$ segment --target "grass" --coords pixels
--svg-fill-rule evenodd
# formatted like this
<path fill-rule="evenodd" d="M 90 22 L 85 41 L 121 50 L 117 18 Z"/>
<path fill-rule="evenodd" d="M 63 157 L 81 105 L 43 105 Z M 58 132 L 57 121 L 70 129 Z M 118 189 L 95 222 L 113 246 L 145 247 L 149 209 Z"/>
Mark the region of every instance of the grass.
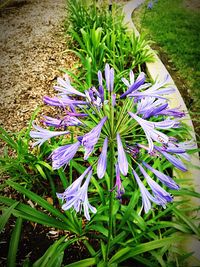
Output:
<path fill-rule="evenodd" d="M 196 10 L 187 8 L 184 0 L 160 0 L 156 3 L 155 3 L 152 9 L 147 9 L 147 2 L 138 9 L 134 14 L 133 20 L 141 33 L 147 34 L 147 37 L 153 40 L 160 51 L 167 55 L 169 65 L 174 66 L 170 68 L 176 71 L 176 75 L 180 77 L 186 86 L 182 88 L 182 94 L 185 99 L 186 104 L 191 111 L 197 112 L 200 105 L 199 101 L 200 97 L 200 51 L 199 47 L 200 41 L 200 10 Z"/>

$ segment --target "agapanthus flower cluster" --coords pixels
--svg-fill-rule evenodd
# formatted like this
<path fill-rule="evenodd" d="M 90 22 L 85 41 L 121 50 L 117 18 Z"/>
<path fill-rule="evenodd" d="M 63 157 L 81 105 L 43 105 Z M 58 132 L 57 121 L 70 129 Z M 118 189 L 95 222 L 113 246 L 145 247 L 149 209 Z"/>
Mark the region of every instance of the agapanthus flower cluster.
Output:
<path fill-rule="evenodd" d="M 154 159 L 166 160 L 183 172 L 188 171 L 183 161 L 191 160 L 186 150 L 194 149 L 194 145 L 191 141 L 179 142 L 172 133 L 181 126 L 180 120 L 185 114 L 178 108 L 171 109 L 166 96 L 174 92 L 174 88 L 168 84 L 168 77 L 162 82 L 157 81 L 153 84 L 146 82 L 146 75 L 142 72 L 135 78 L 134 72 L 130 70 L 129 81 L 123 77 L 116 93 L 114 84 L 114 69 L 106 64 L 104 73 L 98 70 L 98 86 L 92 86 L 81 92 L 72 85 L 67 74 L 63 79 L 59 77 L 54 89 L 58 91 L 57 96 L 52 98 L 45 96 L 44 103 L 63 109 L 64 116 L 59 118 L 44 116 L 42 122 L 47 126 L 55 127 L 55 131 L 47 130 L 33 124 L 35 131 L 31 131 L 30 136 L 36 139 L 35 145 L 41 145 L 50 138 L 62 135 L 69 137 L 73 125 L 78 135 L 73 143 L 69 143 L 69 138 L 66 139 L 67 144 L 57 147 L 50 155 L 52 162 L 53 169 L 64 167 L 78 154 L 84 152 L 83 158 L 87 163 L 90 156 L 96 157 L 91 166 L 62 193 L 58 193 L 57 197 L 64 202 L 62 209 L 67 210 L 73 207 L 78 212 L 84 211 L 85 217 L 90 220 L 89 209 L 92 213 L 96 213 L 96 208 L 89 203 L 88 196 L 88 189 L 94 168 L 99 179 L 103 179 L 110 166 L 112 149 L 112 161 L 115 167 L 116 180 L 111 191 L 115 190 L 117 199 L 121 199 L 125 191 L 122 180 L 134 178 L 141 192 L 142 203 L 145 213 L 149 212 L 152 202 L 163 207 L 173 200 L 172 196 L 167 192 L 166 188 L 178 190 L 179 188 L 173 178 L 154 167 Z"/>

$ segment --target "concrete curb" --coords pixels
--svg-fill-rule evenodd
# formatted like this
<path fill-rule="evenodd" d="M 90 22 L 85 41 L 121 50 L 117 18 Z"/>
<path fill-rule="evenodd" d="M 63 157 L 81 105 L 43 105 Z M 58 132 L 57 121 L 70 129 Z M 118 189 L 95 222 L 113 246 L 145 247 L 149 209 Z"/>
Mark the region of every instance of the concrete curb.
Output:
<path fill-rule="evenodd" d="M 195 133 L 193 124 L 190 117 L 186 106 L 181 95 L 172 78 L 162 62 L 153 50 L 149 46 L 149 48 L 153 53 L 155 58 L 155 62 L 151 63 L 146 63 L 147 70 L 149 75 L 154 81 L 156 80 L 163 81 L 168 74 L 169 76 L 169 83 L 171 83 L 176 90 L 168 99 L 170 100 L 169 105 L 172 108 L 176 107 L 181 106 L 181 108 L 186 114 L 182 121 L 190 127 L 190 133 L 195 142 L 196 140 Z M 198 153 L 191 154 L 191 162 L 187 164 L 188 170 L 187 172 L 175 171 L 174 172 L 179 178 L 187 180 L 188 185 L 188 179 L 191 180 L 191 185 L 195 188 L 196 192 L 200 193 L 200 181 L 197 179 L 200 179 L 200 170 L 194 167 L 195 166 L 199 167 L 200 163 Z M 185 250 L 189 252 L 194 251 L 193 256 L 189 258 L 189 263 L 188 261 L 189 266 L 199 266 L 200 262 L 200 241 L 198 241 L 196 237 L 186 235 L 185 242 L 182 246 Z M 124 18 L 124 22 L 127 26 L 129 31 L 134 31 L 137 36 L 139 36 L 139 33 L 136 28 L 132 20 L 132 14 L 134 10 L 146 0 L 133 0 L 124 5 L 123 11 L 125 16 Z M 195 198 L 191 198 L 189 204 L 195 206 L 200 206 L 200 199 Z"/>

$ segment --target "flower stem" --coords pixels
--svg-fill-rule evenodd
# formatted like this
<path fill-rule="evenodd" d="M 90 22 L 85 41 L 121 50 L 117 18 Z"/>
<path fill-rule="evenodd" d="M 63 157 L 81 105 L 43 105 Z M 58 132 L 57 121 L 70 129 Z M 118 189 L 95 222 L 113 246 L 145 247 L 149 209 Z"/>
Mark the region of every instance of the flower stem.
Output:
<path fill-rule="evenodd" d="M 113 211 L 114 195 L 114 191 L 112 190 L 114 186 L 114 145 L 113 140 L 110 140 L 110 188 L 109 205 L 109 215 L 108 232 L 108 236 L 106 252 L 106 260 L 105 258 L 106 265 L 107 265 L 109 258 L 110 244 L 113 237 Z"/>

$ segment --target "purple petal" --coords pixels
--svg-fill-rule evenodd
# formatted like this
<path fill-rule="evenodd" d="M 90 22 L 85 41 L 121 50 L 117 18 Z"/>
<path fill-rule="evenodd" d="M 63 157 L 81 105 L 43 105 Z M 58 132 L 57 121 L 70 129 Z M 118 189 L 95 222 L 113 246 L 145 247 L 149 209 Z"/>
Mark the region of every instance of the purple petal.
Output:
<path fill-rule="evenodd" d="M 121 140 L 119 133 L 117 133 L 117 140 L 118 156 L 118 163 L 120 171 L 124 176 L 126 176 L 128 172 L 128 162 L 126 156 Z"/>
<path fill-rule="evenodd" d="M 155 149 L 160 152 L 163 156 L 177 168 L 184 172 L 188 171 L 187 170 L 186 166 L 184 165 L 182 161 L 178 159 L 174 156 L 169 154 L 159 147 L 155 146 Z"/>
<path fill-rule="evenodd" d="M 180 187 L 174 182 L 172 178 L 165 174 L 153 168 L 148 164 L 143 161 L 144 162 L 142 162 L 144 166 L 154 173 L 161 182 L 171 189 L 178 190 Z"/>
<path fill-rule="evenodd" d="M 98 161 L 97 168 L 97 173 L 99 179 L 100 177 L 100 179 L 105 175 L 107 163 L 107 152 L 108 142 L 108 138 L 106 137 L 104 141 L 104 142 L 101 154 Z"/>
<path fill-rule="evenodd" d="M 101 130 L 103 126 L 107 119 L 107 117 L 105 117 L 101 119 L 101 120 L 96 127 L 95 127 L 89 132 L 83 136 L 82 140 L 82 144 L 85 148 L 85 154 L 84 159 L 86 160 L 92 152 L 95 145 L 97 143 L 101 133 Z"/>
<path fill-rule="evenodd" d="M 63 166 L 69 163 L 69 162 L 75 155 L 80 145 L 80 143 L 79 141 L 75 143 L 74 144 L 62 146 L 54 150 L 51 155 L 52 159 L 52 163 L 53 169 L 58 169 Z"/>
<path fill-rule="evenodd" d="M 144 84 L 145 80 L 145 73 L 141 72 L 136 80 L 133 84 L 131 84 L 128 90 L 119 97 L 122 98 L 123 98 L 128 95 L 132 93 L 132 92 L 137 90 L 140 86 Z"/>
<path fill-rule="evenodd" d="M 139 187 L 141 193 L 143 206 L 144 206 L 145 213 L 149 213 L 148 212 L 151 208 L 151 204 L 150 200 L 155 203 L 159 205 L 160 205 L 160 202 L 154 197 L 153 197 L 145 187 L 144 185 L 137 174 L 133 169 L 132 171 Z"/>

